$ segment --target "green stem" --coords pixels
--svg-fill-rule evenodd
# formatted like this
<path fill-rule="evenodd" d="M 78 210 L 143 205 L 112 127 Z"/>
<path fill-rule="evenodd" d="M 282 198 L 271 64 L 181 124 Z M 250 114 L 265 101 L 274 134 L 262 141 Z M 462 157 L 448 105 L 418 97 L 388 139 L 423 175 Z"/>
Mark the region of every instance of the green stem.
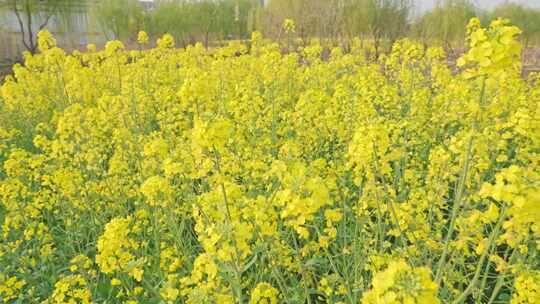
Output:
<path fill-rule="evenodd" d="M 458 212 L 461 207 L 461 202 L 464 191 L 466 178 L 470 163 L 470 156 L 472 152 L 473 136 L 471 135 L 468 145 L 467 152 L 466 152 L 464 164 L 461 171 L 458 185 L 458 189 L 454 198 L 453 206 L 452 211 L 451 218 L 447 234 L 445 239 L 444 244 L 443 252 L 439 261 L 435 277 L 435 283 L 440 284 L 442 277 L 442 273 L 450 247 L 449 245 L 455 228 L 455 222 L 457 218 Z"/>
<path fill-rule="evenodd" d="M 305 299 L 306 297 L 306 303 L 311 304 L 311 298 L 310 298 L 308 289 L 306 272 L 303 265 L 302 258 L 300 253 L 298 244 L 295 236 L 293 232 L 292 238 L 295 249 L 295 250 L 299 260 L 301 268 L 301 273 L 303 282 L 304 294 Z"/>
<path fill-rule="evenodd" d="M 462 303 L 468 296 L 473 290 L 479 278 L 483 268 L 483 264 L 491 251 L 492 246 L 494 246 L 500 232 L 503 221 L 506 216 L 506 208 L 501 211 L 499 219 L 488 240 L 488 244 L 486 249 L 483 253 L 479 261 L 474 275 L 471 281 L 465 290 L 452 304 Z"/>
<path fill-rule="evenodd" d="M 477 289 L 481 292 L 484 291 L 488 280 L 489 276 L 491 261 L 488 260 L 485 269 L 483 277 L 482 282 L 479 289 Z M 508 247 L 504 254 L 504 259 L 508 258 L 509 250 L 510 252 L 510 247 Z M 491 256 L 495 250 L 495 246 L 491 248 L 491 253 L 487 256 Z M 500 280 L 502 276 L 500 273 L 498 276 L 497 274 L 497 282 L 499 282 L 499 278 Z M 479 296 L 477 300 L 476 298 L 476 303 L 482 303 L 480 302 L 480 298 Z"/>
<path fill-rule="evenodd" d="M 487 304 L 490 304 L 494 302 L 499 292 L 502 288 L 504 285 L 505 274 L 504 272 L 498 275 L 496 283 L 492 293 Z M 513 251 L 511 255 L 510 256 L 509 261 L 512 261 L 516 251 Z M 509 250 L 509 248 L 505 254 L 505 259 L 506 261 L 507 254 Z"/>
<path fill-rule="evenodd" d="M 224 200 L 226 211 L 226 218 L 233 234 L 231 239 L 235 252 L 235 262 L 233 263 L 235 275 L 235 283 L 233 295 L 236 299 L 239 304 L 243 303 L 242 287 L 241 282 L 241 266 L 240 268 L 241 261 L 241 257 L 236 243 L 234 227 L 231 214 L 227 195 L 225 187 L 223 182 L 219 184 Z M 218 152 L 214 146 L 213 148 L 215 159 L 216 168 L 219 174 L 221 174 L 220 160 Z"/>
<path fill-rule="evenodd" d="M 409 262 L 411 262 L 412 255 L 409 250 L 407 243 L 408 238 L 405 231 L 401 228 L 398 216 L 391 198 L 389 193 L 388 184 L 384 175 L 379 173 L 378 162 L 378 157 L 377 148 L 374 142 L 374 149 L 373 154 L 375 159 L 373 163 L 374 165 L 375 174 L 380 176 L 382 180 L 385 194 L 386 201 L 387 201 L 390 209 L 391 215 L 394 219 L 396 226 L 400 235 L 400 240 L 404 248 L 407 253 Z"/>
<path fill-rule="evenodd" d="M 341 273 L 337 268 L 331 255 L 328 250 L 328 249 L 325 248 L 324 250 L 330 264 L 335 273 L 342 279 L 346 282 L 345 283 L 347 290 L 347 296 L 350 303 L 354 303 L 354 302 L 351 290 L 350 282 L 347 279 L 346 281 L 344 277 Z"/>
<path fill-rule="evenodd" d="M 475 303 L 478 304 L 482 303 L 480 301 L 480 300 L 482 297 L 483 292 L 485 289 L 485 285 L 486 285 L 490 270 L 491 262 L 490 260 L 487 260 L 484 273 L 483 274 L 481 284 L 479 290 L 478 288 L 478 293 L 476 297 Z M 492 249 L 489 255 L 490 257 L 493 251 Z"/>
<path fill-rule="evenodd" d="M 469 136 L 470 138 L 468 144 L 464 162 L 460 175 L 457 192 L 454 197 L 451 218 L 447 234 L 444 243 L 443 252 L 437 266 L 435 278 L 435 283 L 440 284 L 442 277 L 442 273 L 446 263 L 446 259 L 449 252 L 450 246 L 449 246 L 455 227 L 455 222 L 460 210 L 469 168 L 474 138 L 474 133 Z M 485 92 L 486 80 L 484 76 L 479 103 L 481 110 L 482 108 Z M 473 132 L 477 132 L 479 116 L 477 115 L 473 122 Z"/>

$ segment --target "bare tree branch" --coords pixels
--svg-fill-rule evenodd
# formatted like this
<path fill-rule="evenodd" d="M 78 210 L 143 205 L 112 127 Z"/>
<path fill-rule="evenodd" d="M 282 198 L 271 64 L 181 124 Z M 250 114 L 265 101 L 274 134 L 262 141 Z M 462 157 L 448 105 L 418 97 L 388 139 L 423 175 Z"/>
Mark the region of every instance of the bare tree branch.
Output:
<path fill-rule="evenodd" d="M 30 48 L 26 41 L 25 36 L 25 30 L 22 18 L 20 14 L 17 6 L 18 6 L 17 0 L 13 0 L 13 3 L 12 8 L 19 24 L 20 29 L 22 37 L 22 42 L 26 49 L 29 50 L 30 50 Z"/>
<path fill-rule="evenodd" d="M 35 53 L 36 49 L 36 44 L 34 40 L 34 35 L 32 27 L 32 13 L 30 5 L 29 0 L 25 0 L 25 10 L 27 19 L 27 23 L 28 39 L 30 48 L 29 50 L 32 54 Z"/>

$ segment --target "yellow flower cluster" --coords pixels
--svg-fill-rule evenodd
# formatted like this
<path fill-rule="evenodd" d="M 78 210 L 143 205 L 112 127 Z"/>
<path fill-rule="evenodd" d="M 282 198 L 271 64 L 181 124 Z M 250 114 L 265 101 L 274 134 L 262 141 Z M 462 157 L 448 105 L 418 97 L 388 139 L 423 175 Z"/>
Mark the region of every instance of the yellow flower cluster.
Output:
<path fill-rule="evenodd" d="M 458 66 L 464 66 L 468 64 L 472 64 L 476 65 L 478 75 L 496 74 L 508 68 L 519 69 L 521 66 L 520 61 L 515 59 L 520 58 L 521 52 L 521 44 L 514 38 L 521 33 L 520 29 L 514 26 L 507 26 L 509 20 L 500 19 L 493 21 L 488 29 L 481 28 L 479 20 L 475 18 L 470 21 L 468 27 L 470 48 L 467 54 L 460 58 L 458 62 Z M 474 76 L 473 72 L 470 76 Z"/>
<path fill-rule="evenodd" d="M 294 33 L 295 31 L 295 24 L 293 20 L 289 19 L 285 19 L 283 22 L 283 26 L 282 26 L 286 33 Z"/>
<path fill-rule="evenodd" d="M 259 283 L 251 292 L 250 304 L 277 304 L 278 291 L 268 283 Z"/>
<path fill-rule="evenodd" d="M 129 251 L 139 249 L 139 244 L 129 236 L 130 231 L 131 217 L 126 218 L 115 218 L 105 225 L 105 230 L 103 234 L 97 241 L 97 247 L 98 253 L 96 256 L 96 262 L 99 266 L 102 272 L 109 274 L 117 271 L 122 272 L 126 272 L 138 282 L 142 280 L 143 271 L 141 268 L 142 261 L 136 261 L 134 255 Z"/>
<path fill-rule="evenodd" d="M 62 279 L 55 283 L 55 287 L 54 291 L 49 300 L 44 303 L 51 304 L 69 303 L 72 304 L 86 304 L 93 303 L 91 300 L 91 295 L 90 291 L 87 287 L 87 281 L 83 277 L 79 275 L 69 276 Z"/>
<path fill-rule="evenodd" d="M 143 31 L 141 31 L 138 33 L 137 40 L 139 44 L 147 44 L 149 41 L 149 37 L 147 33 Z"/>
<path fill-rule="evenodd" d="M 25 280 L 20 280 L 15 277 L 6 278 L 2 275 L 0 278 L 0 298 L 4 303 L 8 303 L 10 301 L 15 301 L 20 298 L 20 294 L 23 288 L 26 284 Z"/>
<path fill-rule="evenodd" d="M 503 223 L 503 228 L 507 231 L 500 236 L 511 246 L 515 247 L 519 244 L 522 250 L 527 250 L 523 244 L 529 236 L 534 239 L 540 237 L 540 174 L 532 168 L 523 168 L 516 166 L 511 166 L 502 170 L 496 175 L 494 184 L 484 184 L 481 190 L 480 194 L 491 198 L 503 204 L 509 204 L 508 206 L 504 205 L 507 209 L 511 217 Z M 497 213 L 494 206 L 490 209 L 493 213 Z M 540 243 L 538 240 L 536 246 L 540 249 Z"/>
<path fill-rule="evenodd" d="M 362 302 L 364 304 L 396 304 L 400 303 L 407 304 L 427 304 L 431 303 L 435 304 L 440 302 L 437 297 L 438 286 L 431 280 L 431 271 L 427 268 L 423 267 L 417 268 L 413 268 L 404 261 L 399 261 L 391 262 L 386 270 L 376 274 L 373 279 L 373 285 L 372 289 L 365 293 Z"/>
<path fill-rule="evenodd" d="M 530 272 L 526 272 L 521 274 L 516 278 L 514 286 L 516 290 L 516 292 L 512 298 L 511 303 L 514 304 L 527 304 L 540 303 L 540 271 L 532 271 Z"/>
<path fill-rule="evenodd" d="M 485 29 L 474 19 L 469 26 L 469 48 L 456 70 L 448 66 L 444 50 L 405 39 L 396 42 L 389 53 L 376 57 L 371 43 L 356 38 L 349 49 L 328 48 L 316 41 L 300 50 L 265 40 L 260 33 L 253 33 L 251 41 L 233 41 L 224 47 L 205 49 L 200 43 L 178 50 L 171 34 L 158 39 L 156 48 L 148 48 L 148 34 L 139 33 L 139 49 L 129 50 L 119 41 L 110 41 L 102 51 L 91 45 L 83 52 L 68 53 L 57 47 L 52 34 L 40 32 L 38 54 L 25 54 L 24 64 L 16 65 L 0 89 L 0 303 L 435 303 L 537 303 L 540 238 L 540 76 L 523 77 L 520 72 L 518 29 L 498 20 Z M 283 32 L 294 32 L 294 22 L 286 19 Z"/>

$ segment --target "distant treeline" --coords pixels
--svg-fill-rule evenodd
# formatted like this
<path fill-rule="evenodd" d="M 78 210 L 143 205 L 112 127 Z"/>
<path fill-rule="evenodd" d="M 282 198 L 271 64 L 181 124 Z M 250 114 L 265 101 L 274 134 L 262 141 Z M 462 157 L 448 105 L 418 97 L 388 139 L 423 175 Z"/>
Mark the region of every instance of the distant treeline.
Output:
<path fill-rule="evenodd" d="M 16 9 L 21 17 L 21 25 L 29 41 L 29 46 L 35 48 L 35 39 L 31 39 L 32 29 L 25 31 L 25 10 L 42 11 L 44 7 L 55 7 L 55 9 L 45 9 L 49 14 L 64 14 L 75 2 L 83 4 L 76 7 L 85 8 L 99 26 L 99 30 L 109 39 L 136 40 L 138 31 L 145 30 L 154 38 L 168 32 L 175 37 L 178 45 L 183 46 L 199 41 L 207 45 L 229 39 L 247 39 L 252 31 L 259 31 L 268 38 L 278 40 L 295 38 L 299 43 L 308 43 L 313 39 L 318 39 L 325 43 L 334 44 L 346 43 L 354 37 L 372 41 L 376 50 L 387 47 L 401 37 L 412 37 L 430 44 L 439 44 L 449 48 L 457 48 L 463 46 L 466 25 L 469 19 L 476 16 L 486 23 L 499 17 L 508 18 L 523 30 L 522 40 L 525 46 L 540 43 L 540 10 L 514 3 L 507 2 L 490 11 L 481 10 L 468 0 L 440 0 L 433 9 L 418 15 L 417 3 L 413 0 L 164 0 L 152 2 L 135 0 L 4 0 L 0 0 L 9 9 Z M 283 24 L 285 20 L 294 20 L 294 32 L 285 34 Z M 42 8 L 31 8 L 32 3 L 38 3 Z M 48 20 L 46 16 L 40 19 Z"/>
<path fill-rule="evenodd" d="M 134 39 L 138 30 L 144 29 L 156 37 L 166 33 L 172 33 L 179 43 L 184 45 L 198 41 L 208 42 L 226 39 L 243 39 L 249 37 L 251 32 L 256 30 L 262 32 L 266 37 L 279 40 L 284 36 L 283 21 L 290 18 L 295 24 L 295 36 L 305 43 L 314 38 L 333 43 L 348 41 L 354 37 L 368 38 L 373 41 L 376 47 L 383 47 L 402 37 L 413 37 L 429 43 L 438 43 L 450 48 L 461 46 L 465 38 L 466 23 L 473 17 L 479 17 L 486 23 L 499 17 L 508 18 L 524 32 L 522 36 L 524 44 L 537 44 L 540 40 L 540 10 L 509 2 L 504 3 L 490 11 L 479 10 L 470 0 L 440 0 L 434 8 L 420 15 L 416 15 L 417 8 L 414 0 L 232 0 L 187 0 L 155 1 L 153 8 L 149 10 L 136 0 L 108 0 L 97 6 L 96 14 L 101 23 L 116 37 L 123 39 Z"/>

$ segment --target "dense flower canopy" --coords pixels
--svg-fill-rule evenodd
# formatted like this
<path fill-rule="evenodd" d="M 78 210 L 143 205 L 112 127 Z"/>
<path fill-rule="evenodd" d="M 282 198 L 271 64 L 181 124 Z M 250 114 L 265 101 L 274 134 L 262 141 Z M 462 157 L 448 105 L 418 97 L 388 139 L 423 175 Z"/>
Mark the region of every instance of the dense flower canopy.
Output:
<path fill-rule="evenodd" d="M 177 50 L 170 34 L 160 39 L 156 49 L 127 51 L 120 41 L 110 41 L 103 51 L 64 53 L 46 31 L 39 35 L 40 54 L 28 55 L 0 87 L 0 303 L 496 303 L 537 303 L 540 298 L 540 89 L 537 76 L 520 77 L 518 29 L 501 20 L 484 29 L 474 19 L 469 26 L 470 50 L 460 61 L 458 72 L 448 66 L 442 48 L 426 48 L 407 39 L 396 42 L 391 53 L 374 59 L 369 42 L 356 40 L 348 53 L 336 47 L 323 57 L 324 48 L 316 42 L 298 51 L 282 53 L 279 45 L 265 41 L 259 32 L 248 43 L 234 41 L 224 48 L 207 49 L 199 45 Z M 147 34 L 137 36 L 141 45 L 149 43 Z M 295 31 L 292 20 L 285 23 L 286 31 Z"/>

